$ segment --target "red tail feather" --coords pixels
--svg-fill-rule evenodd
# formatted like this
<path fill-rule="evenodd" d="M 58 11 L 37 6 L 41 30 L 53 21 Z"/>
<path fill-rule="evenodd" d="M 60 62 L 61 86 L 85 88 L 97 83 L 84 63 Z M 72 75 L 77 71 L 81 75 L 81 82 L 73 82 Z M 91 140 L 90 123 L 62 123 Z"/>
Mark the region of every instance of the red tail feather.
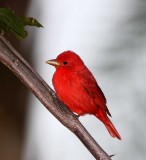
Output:
<path fill-rule="evenodd" d="M 95 115 L 99 120 L 103 122 L 108 131 L 113 138 L 115 138 L 115 137 L 119 139 L 120 140 L 121 140 L 121 136 L 120 135 L 110 120 L 106 114 L 106 112 L 105 114 L 102 110 L 99 115 L 99 112 Z"/>
<path fill-rule="evenodd" d="M 108 117 L 107 118 L 109 119 L 108 124 L 107 126 L 105 123 L 105 126 L 112 137 L 115 138 L 115 137 L 119 139 L 120 141 L 121 139 L 121 137 L 118 132 Z"/>

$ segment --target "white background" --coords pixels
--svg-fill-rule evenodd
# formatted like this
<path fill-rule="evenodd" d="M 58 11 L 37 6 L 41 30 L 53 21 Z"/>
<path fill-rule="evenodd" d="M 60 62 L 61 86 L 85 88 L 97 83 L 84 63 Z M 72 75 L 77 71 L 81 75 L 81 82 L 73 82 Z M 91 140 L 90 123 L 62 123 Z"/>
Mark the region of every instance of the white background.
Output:
<path fill-rule="evenodd" d="M 109 154 L 115 154 L 114 160 L 144 160 L 146 156 L 146 136 L 145 132 L 146 120 L 146 108 L 145 104 L 146 98 L 146 50 L 145 45 L 146 37 L 144 32 L 145 20 L 145 4 L 143 1 L 129 0 L 79 0 L 47 0 L 32 0 L 28 13 L 29 16 L 36 17 L 44 27 L 43 29 L 36 29 L 34 35 L 33 57 L 34 67 L 50 86 L 52 86 L 51 78 L 55 69 L 51 66 L 44 64 L 46 60 L 54 58 L 60 53 L 66 50 L 72 50 L 79 54 L 87 66 L 92 72 L 106 96 L 110 112 L 112 113 L 112 121 L 122 137 L 122 141 L 111 138 L 104 126 L 93 116 L 85 116 L 80 118 L 82 123 L 105 151 Z M 33 95 L 30 95 L 28 118 L 26 125 L 26 142 L 24 146 L 23 160 L 29 160 L 94 160 L 94 158 L 75 136 L 68 130 L 49 113 Z"/>

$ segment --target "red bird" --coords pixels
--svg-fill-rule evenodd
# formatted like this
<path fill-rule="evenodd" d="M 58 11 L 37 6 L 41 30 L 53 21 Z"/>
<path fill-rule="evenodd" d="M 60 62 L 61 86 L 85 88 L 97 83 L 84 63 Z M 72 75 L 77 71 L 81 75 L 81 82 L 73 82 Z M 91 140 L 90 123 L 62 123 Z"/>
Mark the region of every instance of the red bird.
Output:
<path fill-rule="evenodd" d="M 106 99 L 103 93 L 92 74 L 81 59 L 77 54 L 71 51 L 65 51 L 57 56 L 57 58 L 52 60 L 49 60 L 45 63 L 55 66 L 56 70 L 53 76 L 52 82 L 57 95 L 62 102 L 69 108 L 80 116 L 87 114 L 89 114 L 93 115 L 103 122 L 108 131 L 112 137 L 115 137 L 121 140 L 121 137 L 116 129 L 108 117 L 108 115 L 111 116 L 111 115 L 106 105 Z"/>

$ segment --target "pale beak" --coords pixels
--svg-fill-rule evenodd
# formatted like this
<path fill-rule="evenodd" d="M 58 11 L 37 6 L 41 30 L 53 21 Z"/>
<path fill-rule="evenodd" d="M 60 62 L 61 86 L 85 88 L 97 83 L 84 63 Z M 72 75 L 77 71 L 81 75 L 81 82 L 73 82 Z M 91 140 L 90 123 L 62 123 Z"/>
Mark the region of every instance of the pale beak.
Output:
<path fill-rule="evenodd" d="M 56 59 L 53 59 L 51 60 L 46 61 L 46 63 L 51 65 L 54 66 L 59 66 L 61 64 L 57 62 Z"/>

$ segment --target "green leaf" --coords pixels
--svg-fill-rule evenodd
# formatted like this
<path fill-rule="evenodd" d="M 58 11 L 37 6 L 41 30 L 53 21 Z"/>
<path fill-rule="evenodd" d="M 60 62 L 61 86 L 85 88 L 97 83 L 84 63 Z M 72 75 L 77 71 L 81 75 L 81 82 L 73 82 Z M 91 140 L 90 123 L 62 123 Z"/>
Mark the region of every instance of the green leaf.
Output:
<path fill-rule="evenodd" d="M 25 25 L 34 26 L 39 27 L 43 27 L 37 20 L 32 17 L 26 17 L 22 16 L 24 17 L 20 17 L 23 21 Z"/>
<path fill-rule="evenodd" d="M 18 39 L 24 39 L 28 34 L 26 30 L 25 32 L 24 26 L 28 25 L 31 26 L 42 27 L 42 26 L 36 19 L 29 17 L 19 17 L 14 14 L 14 12 L 13 12 L 9 9 L 4 8 L 0 8 L 0 29 L 6 33 L 10 33 L 15 35 Z"/>
<path fill-rule="evenodd" d="M 0 26 L 3 31 L 7 33 L 8 32 L 15 34 L 18 38 L 22 39 L 26 37 L 27 36 L 27 32 L 24 29 L 24 24 L 22 20 L 14 14 L 11 10 L 3 8 L 0 8 Z"/>

